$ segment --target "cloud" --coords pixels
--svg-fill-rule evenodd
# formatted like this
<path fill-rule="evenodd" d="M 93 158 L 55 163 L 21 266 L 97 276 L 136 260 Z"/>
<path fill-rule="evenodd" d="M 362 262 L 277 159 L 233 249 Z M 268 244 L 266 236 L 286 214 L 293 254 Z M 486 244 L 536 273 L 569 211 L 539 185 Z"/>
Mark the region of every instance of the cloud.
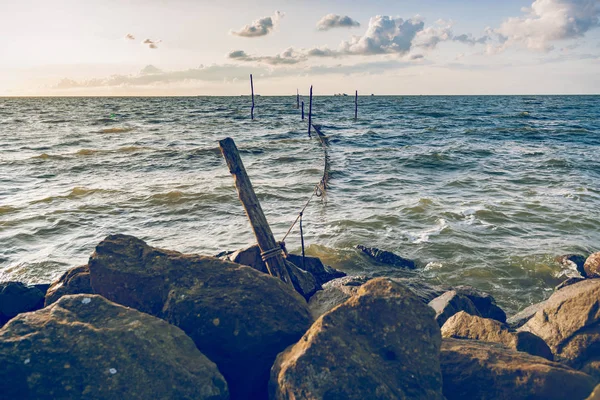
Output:
<path fill-rule="evenodd" d="M 454 41 L 470 45 L 482 44 L 486 44 L 490 39 L 491 38 L 487 35 L 482 36 L 478 38 L 473 37 L 473 35 L 469 34 L 460 34 L 462 35 L 455 36 L 451 39 Z"/>
<path fill-rule="evenodd" d="M 145 75 L 160 74 L 164 72 L 160 69 L 152 65 L 148 65 L 142 69 L 139 73 L 141 75 Z"/>
<path fill-rule="evenodd" d="M 596 0 L 535 0 L 530 7 L 522 10 L 527 15 L 507 19 L 495 32 L 505 40 L 501 42 L 501 50 L 513 44 L 521 45 L 534 50 L 548 51 L 553 49 L 552 42 L 562 40 L 578 38 L 584 36 L 587 31 L 600 25 L 600 2 Z"/>
<path fill-rule="evenodd" d="M 251 56 L 242 50 L 233 51 L 228 54 L 228 58 L 239 61 L 265 63 L 269 65 L 291 65 L 306 61 L 306 56 L 298 52 L 292 48 L 288 48 L 279 54 L 272 56 Z"/>
<path fill-rule="evenodd" d="M 348 16 L 342 16 L 334 14 L 328 14 L 319 20 L 317 24 L 317 29 L 321 31 L 326 31 L 335 28 L 346 28 L 359 27 L 360 23 Z"/>
<path fill-rule="evenodd" d="M 439 43 L 453 39 L 452 25 L 454 24 L 451 21 L 437 20 L 434 26 L 423 29 L 416 33 L 414 44 L 416 46 L 427 49 L 435 49 Z"/>
<path fill-rule="evenodd" d="M 276 26 L 280 19 L 284 17 L 285 14 L 277 10 L 273 16 L 265 17 L 258 19 L 254 21 L 250 24 L 243 27 L 238 31 L 230 31 L 231 34 L 236 36 L 253 38 L 251 37 L 259 37 L 268 35 Z"/>
<path fill-rule="evenodd" d="M 146 39 L 142 42 L 142 44 L 147 45 L 151 49 L 157 49 L 158 47 L 157 45 L 162 42 L 162 40 L 158 40 Z"/>
<path fill-rule="evenodd" d="M 126 34 L 124 38 L 128 40 L 135 40 L 135 36 L 133 34 L 129 33 L 127 34 Z"/>

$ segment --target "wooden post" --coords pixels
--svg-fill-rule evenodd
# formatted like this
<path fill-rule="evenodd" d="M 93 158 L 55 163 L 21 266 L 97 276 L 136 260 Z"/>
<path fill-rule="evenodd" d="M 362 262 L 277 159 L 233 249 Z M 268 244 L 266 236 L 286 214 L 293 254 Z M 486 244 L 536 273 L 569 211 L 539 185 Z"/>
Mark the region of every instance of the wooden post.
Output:
<path fill-rule="evenodd" d="M 357 120 L 358 104 L 358 92 L 356 89 L 355 96 L 355 114 L 354 118 L 355 122 Z"/>
<path fill-rule="evenodd" d="M 234 141 L 230 138 L 225 138 L 219 142 L 222 154 L 225 159 L 230 172 L 233 176 L 235 185 L 241 202 L 245 210 L 258 243 L 261 253 L 269 252 L 271 256 L 265 260 L 268 269 L 270 274 L 279 278 L 286 283 L 293 286 L 293 284 L 286 266 L 281 247 L 275 240 L 254 190 L 245 169 Z"/>
<path fill-rule="evenodd" d="M 252 99 L 251 114 L 251 118 L 253 121 L 254 117 L 254 111 L 255 105 L 254 94 L 253 83 L 253 79 L 252 74 L 250 74 L 251 92 Z"/>
<path fill-rule="evenodd" d="M 299 93 L 298 89 L 297 88 L 297 110 L 300 106 Z"/>
<path fill-rule="evenodd" d="M 311 137 L 312 117 L 312 101 L 313 89 L 312 84 L 310 88 L 309 100 L 309 104 L 308 123 L 308 133 L 309 137 Z"/>
<path fill-rule="evenodd" d="M 305 118 L 304 107 L 304 101 L 302 101 L 302 120 L 306 119 Z"/>

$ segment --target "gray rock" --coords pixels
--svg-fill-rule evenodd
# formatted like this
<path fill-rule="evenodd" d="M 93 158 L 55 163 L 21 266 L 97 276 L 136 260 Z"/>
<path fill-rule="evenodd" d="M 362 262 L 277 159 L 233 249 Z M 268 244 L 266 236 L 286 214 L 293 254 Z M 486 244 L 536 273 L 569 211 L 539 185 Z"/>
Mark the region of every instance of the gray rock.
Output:
<path fill-rule="evenodd" d="M 455 314 L 461 311 L 465 311 L 469 314 L 477 316 L 481 316 L 481 315 L 471 300 L 466 296 L 457 293 L 457 292 L 453 290 L 445 293 L 429 302 L 429 306 L 434 309 L 435 313 L 436 313 L 435 318 L 440 327 L 443 326 L 446 321 Z"/>
<path fill-rule="evenodd" d="M 544 308 L 545 301 L 533 304 L 527 307 L 518 313 L 508 318 L 506 322 L 513 329 L 517 329 L 524 325 L 530 319 L 540 310 Z"/>
<path fill-rule="evenodd" d="M 357 245 L 356 248 L 369 257 L 369 258 L 378 263 L 392 266 L 401 268 L 412 269 L 416 269 L 416 263 L 412 260 L 407 259 L 399 256 L 391 252 L 372 247 L 368 247 L 361 245 Z"/>
<path fill-rule="evenodd" d="M 306 256 L 303 264 L 301 255 L 297 255 L 290 253 L 286 258 L 299 268 L 308 272 L 314 276 L 318 285 L 322 285 L 332 280 L 346 276 L 346 273 L 335 269 L 329 266 L 323 264 L 319 258 Z"/>
<path fill-rule="evenodd" d="M 505 323 L 506 321 L 506 314 L 501 308 L 497 306 L 494 297 L 487 293 L 479 290 L 470 286 L 458 286 L 451 289 L 458 293 L 467 297 L 471 300 L 483 318 L 490 318 Z"/>
<path fill-rule="evenodd" d="M 21 313 L 29 312 L 37 310 L 44 306 L 44 294 L 36 287 L 27 285 L 21 282 L 16 282 L 10 281 L 0 283 L 0 327 L 16 316 Z"/>

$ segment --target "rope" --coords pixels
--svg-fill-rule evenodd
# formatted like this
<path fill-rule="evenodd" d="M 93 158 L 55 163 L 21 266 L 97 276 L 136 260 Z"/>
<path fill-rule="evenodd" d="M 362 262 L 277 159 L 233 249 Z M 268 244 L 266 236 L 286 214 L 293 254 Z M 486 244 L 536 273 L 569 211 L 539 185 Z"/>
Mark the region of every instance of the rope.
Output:
<path fill-rule="evenodd" d="M 265 262 L 269 259 L 275 257 L 284 252 L 280 244 L 278 247 L 262 252 L 261 253 L 261 257 L 264 262 Z"/>

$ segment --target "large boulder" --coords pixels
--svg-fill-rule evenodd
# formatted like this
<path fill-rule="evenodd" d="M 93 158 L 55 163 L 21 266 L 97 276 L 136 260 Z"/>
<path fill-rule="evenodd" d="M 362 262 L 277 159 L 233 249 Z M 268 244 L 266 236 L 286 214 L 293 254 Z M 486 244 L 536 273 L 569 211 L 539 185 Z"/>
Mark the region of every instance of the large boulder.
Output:
<path fill-rule="evenodd" d="M 575 368 L 591 367 L 594 371 L 595 362 L 600 361 L 600 279 L 588 279 L 562 289 L 554 293 L 535 314 L 520 330 L 530 332 L 542 338 L 552 350 L 557 360 L 564 362 Z M 595 375 L 600 377 L 600 370 L 596 370 Z"/>
<path fill-rule="evenodd" d="M 371 278 L 364 276 L 347 276 L 333 280 L 323 285 L 322 290 L 318 291 L 311 298 L 308 304 L 313 319 L 316 319 L 328 311 L 341 304 L 357 293 L 359 288 Z"/>
<path fill-rule="evenodd" d="M 443 399 L 441 391 L 442 384 L 439 366 L 439 347 L 441 339 L 438 327 L 433 318 L 435 313 L 406 287 L 386 279 L 381 278 L 372 280 L 360 287 L 357 294 L 347 301 L 319 318 L 297 344 L 293 345 L 278 356 L 271 372 L 270 399 Z"/>
<path fill-rule="evenodd" d="M 600 252 L 596 252 L 589 256 L 586 260 L 584 266 L 584 270 L 587 277 L 592 278 L 600 278 Z"/>
<path fill-rule="evenodd" d="M 570 399 L 577 400 L 586 398 L 594 388 L 595 380 L 590 376 L 563 365 L 545 359 L 509 349 L 499 344 L 457 339 L 443 339 L 440 359 L 443 378 L 443 394 L 448 400 L 479 399 L 540 399 L 557 400 Z"/>
<path fill-rule="evenodd" d="M 508 326 L 496 320 L 471 315 L 463 311 L 461 311 L 448 319 L 441 328 L 442 338 L 468 339 L 486 342 L 500 343 L 511 349 L 525 352 L 552 360 L 553 356 L 551 351 L 545 342 L 540 338 L 529 332 L 515 332 L 510 330 Z"/>
<path fill-rule="evenodd" d="M 459 286 L 451 288 L 460 295 L 465 296 L 471 300 L 481 315 L 482 317 L 496 320 L 505 323 L 507 318 L 505 312 L 497 305 L 493 296 L 470 286 Z"/>
<path fill-rule="evenodd" d="M 466 296 L 457 293 L 457 292 L 453 290 L 445 293 L 429 302 L 429 306 L 435 311 L 435 318 L 440 327 L 452 316 L 460 311 L 464 311 L 472 315 L 481 316 L 481 315 L 471 300 Z"/>
<path fill-rule="evenodd" d="M 0 328 L 8 321 L 21 313 L 29 312 L 37 310 L 44 306 L 44 293 L 34 286 L 30 286 L 20 282 L 9 281 L 0 283 Z"/>
<path fill-rule="evenodd" d="M 379 249 L 374 247 L 367 247 L 359 244 L 355 247 L 359 250 L 369 258 L 374 261 L 380 264 L 389 265 L 395 267 L 410 269 L 416 269 L 416 263 L 412 260 L 404 258 L 393 253 L 388 251 Z"/>
<path fill-rule="evenodd" d="M 57 301 L 61 296 L 72 294 L 92 294 L 93 292 L 90 281 L 90 274 L 88 265 L 78 266 L 67 271 L 55 282 L 51 285 L 46 293 L 45 302 L 46 306 L 50 305 Z"/>
<path fill-rule="evenodd" d="M 191 339 L 180 329 L 152 316 L 115 304 L 98 295 L 71 295 L 63 297 L 51 306 L 35 312 L 21 315 L 9 322 L 0 332 L 0 397 L 4 399 L 123 399 L 228 399 L 227 384 L 215 365 L 197 349 Z"/>
<path fill-rule="evenodd" d="M 277 354 L 298 340 L 310 326 L 312 320 L 305 300 L 290 287 L 278 279 L 248 267 L 210 257 L 183 254 L 151 247 L 135 237 L 123 235 L 112 235 L 98 245 L 89 262 L 91 282 L 94 291 L 116 302 L 162 318 L 184 330 L 194 341 L 199 349 L 217 364 L 229 384 L 232 399 L 262 398 L 266 396 L 269 371 Z"/>
<path fill-rule="evenodd" d="M 302 255 L 296 255 L 291 253 L 287 255 L 287 259 L 297 266 L 313 275 L 318 285 L 322 285 L 332 280 L 346 276 L 346 273 L 343 272 L 322 263 L 320 259 L 316 257 L 304 256 L 304 263 Z"/>

